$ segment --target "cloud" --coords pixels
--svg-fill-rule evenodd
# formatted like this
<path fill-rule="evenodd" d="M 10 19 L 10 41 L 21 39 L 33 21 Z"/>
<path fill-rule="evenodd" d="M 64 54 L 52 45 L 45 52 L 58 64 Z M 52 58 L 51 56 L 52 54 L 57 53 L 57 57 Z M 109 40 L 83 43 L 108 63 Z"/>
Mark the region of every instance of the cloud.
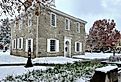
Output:
<path fill-rule="evenodd" d="M 58 4 L 56 4 L 57 8 L 58 9 L 64 12 L 69 14 L 87 21 L 88 22 L 86 26 L 86 31 L 88 34 L 89 29 L 92 25 L 95 20 L 104 19 L 104 18 L 107 19 L 114 19 L 117 24 L 117 28 L 121 30 L 121 22 L 120 24 L 121 18 L 121 12 L 120 10 L 121 6 L 120 2 L 121 4 L 121 0 L 58 0 L 54 1 Z"/>

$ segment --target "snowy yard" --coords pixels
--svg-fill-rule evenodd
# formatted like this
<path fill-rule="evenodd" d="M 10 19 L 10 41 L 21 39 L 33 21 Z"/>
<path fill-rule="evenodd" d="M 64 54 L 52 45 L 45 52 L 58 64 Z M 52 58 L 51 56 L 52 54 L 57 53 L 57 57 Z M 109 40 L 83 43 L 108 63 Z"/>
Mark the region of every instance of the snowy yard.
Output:
<path fill-rule="evenodd" d="M 72 56 L 75 58 L 88 59 L 107 59 L 111 56 L 113 56 L 113 53 L 85 53 L 85 55 L 80 55 Z M 121 54 L 117 54 L 117 53 L 114 55 L 121 55 Z"/>
<path fill-rule="evenodd" d="M 82 55 L 74 56 L 73 57 L 79 58 L 83 58 L 81 59 L 77 59 L 64 57 L 60 56 L 61 57 L 44 57 L 32 59 L 32 62 L 35 63 L 40 63 L 55 64 L 63 64 L 70 63 L 74 63 L 74 61 L 83 61 L 82 59 L 102 59 L 106 59 L 113 55 L 112 53 L 104 53 L 106 54 L 102 53 L 86 53 L 86 55 Z M 0 80 L 4 78 L 9 75 L 14 75 L 12 76 L 21 75 L 27 73 L 28 71 L 39 70 L 46 70 L 46 69 L 51 67 L 41 66 L 36 66 L 29 68 L 24 68 L 24 66 L 1 66 L 0 69 Z M 17 64 L 21 63 L 26 64 L 27 60 L 27 58 L 14 56 L 10 55 L 10 52 L 8 51 L 4 53 L 2 52 L 0 52 L 0 64 Z M 76 81 L 79 82 L 84 82 L 86 81 L 81 78 L 80 78 Z M 121 55 L 121 54 L 115 54 L 117 55 Z"/>

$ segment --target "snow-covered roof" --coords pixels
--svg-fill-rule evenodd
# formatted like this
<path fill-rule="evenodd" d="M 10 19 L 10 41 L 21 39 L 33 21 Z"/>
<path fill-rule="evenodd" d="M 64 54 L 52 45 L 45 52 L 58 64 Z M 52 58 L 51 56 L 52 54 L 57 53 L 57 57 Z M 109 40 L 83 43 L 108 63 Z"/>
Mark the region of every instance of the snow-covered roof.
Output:
<path fill-rule="evenodd" d="M 119 67 L 115 66 L 107 66 L 105 67 L 95 69 L 95 71 L 98 71 L 106 73 Z"/>

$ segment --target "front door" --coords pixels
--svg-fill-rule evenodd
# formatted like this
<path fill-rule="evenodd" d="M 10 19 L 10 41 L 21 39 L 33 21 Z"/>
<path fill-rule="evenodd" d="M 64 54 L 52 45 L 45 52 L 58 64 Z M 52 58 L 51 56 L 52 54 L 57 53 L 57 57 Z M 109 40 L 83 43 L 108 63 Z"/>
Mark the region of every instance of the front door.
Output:
<path fill-rule="evenodd" d="M 71 41 L 70 37 L 65 37 L 64 40 L 64 56 L 67 57 L 71 57 Z"/>

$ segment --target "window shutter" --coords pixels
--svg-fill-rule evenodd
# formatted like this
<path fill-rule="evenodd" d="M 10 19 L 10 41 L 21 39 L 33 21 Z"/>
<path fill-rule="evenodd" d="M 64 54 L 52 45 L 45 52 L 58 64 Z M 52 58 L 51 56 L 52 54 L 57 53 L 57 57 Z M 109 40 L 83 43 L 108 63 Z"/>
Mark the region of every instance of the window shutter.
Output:
<path fill-rule="evenodd" d="M 28 39 L 26 39 L 26 47 L 25 51 L 28 52 Z"/>
<path fill-rule="evenodd" d="M 82 43 L 80 43 L 80 52 L 82 52 Z"/>
<path fill-rule="evenodd" d="M 56 40 L 56 52 L 59 52 L 59 40 Z"/>
<path fill-rule="evenodd" d="M 77 52 L 77 42 L 75 42 L 75 52 Z"/>
<path fill-rule="evenodd" d="M 50 52 L 50 39 L 47 39 L 47 52 Z"/>
<path fill-rule="evenodd" d="M 17 40 L 17 49 L 19 49 L 19 37 Z"/>
<path fill-rule="evenodd" d="M 21 36 L 21 49 L 23 49 L 23 38 Z"/>
<path fill-rule="evenodd" d="M 33 52 L 33 39 L 31 39 L 31 52 Z"/>

